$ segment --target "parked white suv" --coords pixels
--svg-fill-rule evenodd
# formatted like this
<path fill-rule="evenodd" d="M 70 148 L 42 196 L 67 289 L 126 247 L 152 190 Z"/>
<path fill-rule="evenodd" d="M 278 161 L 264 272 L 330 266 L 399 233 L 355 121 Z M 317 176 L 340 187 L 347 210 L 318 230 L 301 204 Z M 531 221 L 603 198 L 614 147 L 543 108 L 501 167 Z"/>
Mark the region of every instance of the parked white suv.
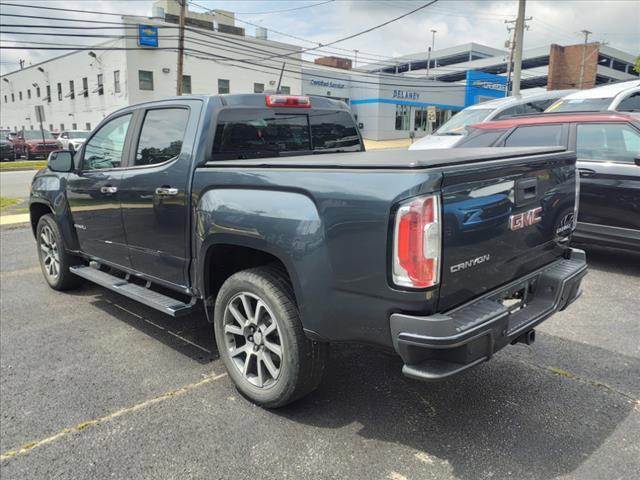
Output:
<path fill-rule="evenodd" d="M 609 84 L 585 90 L 581 90 L 567 96 L 557 101 L 546 110 L 548 112 L 575 112 L 602 111 L 609 110 L 623 112 L 640 112 L 640 79 L 612 84 Z"/>
<path fill-rule="evenodd" d="M 68 150 L 73 152 L 78 150 L 86 140 L 90 133 L 90 131 L 71 130 L 73 131 L 62 131 L 57 139 L 58 143 L 62 149 Z"/>
<path fill-rule="evenodd" d="M 408 149 L 412 150 L 451 148 L 466 136 L 467 132 L 465 127 L 472 124 L 501 119 L 516 115 L 542 113 L 557 100 L 577 90 L 538 91 L 537 88 L 535 92 L 523 92 L 519 97 L 506 97 L 484 102 L 470 106 L 457 113 L 432 134 L 424 137 L 413 143 Z"/>

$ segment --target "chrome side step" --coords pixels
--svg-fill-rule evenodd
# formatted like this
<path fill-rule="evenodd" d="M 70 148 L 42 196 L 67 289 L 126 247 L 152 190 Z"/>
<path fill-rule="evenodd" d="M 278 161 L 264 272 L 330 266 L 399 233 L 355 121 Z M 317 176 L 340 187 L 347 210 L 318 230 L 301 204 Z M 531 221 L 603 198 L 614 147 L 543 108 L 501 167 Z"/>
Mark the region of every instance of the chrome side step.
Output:
<path fill-rule="evenodd" d="M 70 268 L 71 272 L 94 283 L 113 291 L 174 317 L 186 315 L 194 311 L 196 306 L 196 300 L 195 296 L 189 304 L 176 299 L 110 274 L 90 266 L 75 266 Z"/>

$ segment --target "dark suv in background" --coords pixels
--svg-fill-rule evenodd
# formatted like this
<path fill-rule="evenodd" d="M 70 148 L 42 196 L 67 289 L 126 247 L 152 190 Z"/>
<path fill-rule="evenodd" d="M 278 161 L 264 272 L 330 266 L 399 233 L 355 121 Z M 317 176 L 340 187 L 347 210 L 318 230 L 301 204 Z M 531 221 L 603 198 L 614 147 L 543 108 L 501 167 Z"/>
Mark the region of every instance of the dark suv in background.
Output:
<path fill-rule="evenodd" d="M 634 114 L 602 112 L 600 113 L 546 114 L 534 116 L 518 117 L 505 120 L 474 124 L 468 128 L 469 134 L 455 148 L 484 147 L 545 146 L 560 145 L 577 152 L 581 186 L 578 225 L 573 237 L 576 242 L 592 243 L 622 248 L 640 249 L 640 115 Z"/>

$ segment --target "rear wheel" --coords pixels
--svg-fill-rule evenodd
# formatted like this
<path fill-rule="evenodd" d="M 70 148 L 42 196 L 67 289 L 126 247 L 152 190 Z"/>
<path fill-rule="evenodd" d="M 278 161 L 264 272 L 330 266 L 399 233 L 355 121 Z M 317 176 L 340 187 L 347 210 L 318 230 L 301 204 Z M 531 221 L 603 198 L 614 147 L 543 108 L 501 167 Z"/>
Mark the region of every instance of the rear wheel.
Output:
<path fill-rule="evenodd" d="M 56 222 L 51 214 L 46 214 L 41 217 L 38 223 L 37 230 L 37 242 L 39 262 L 45 279 L 51 288 L 58 290 L 67 290 L 75 287 L 80 284 L 81 278 L 70 272 L 69 268 L 82 262 L 79 258 L 71 255 L 66 251 L 61 233 Z"/>
<path fill-rule="evenodd" d="M 328 345 L 311 341 L 305 337 L 290 282 L 280 269 L 272 267 L 260 267 L 239 272 L 229 277 L 220 289 L 216 302 L 214 316 L 214 327 L 218 350 L 230 376 L 240 393 L 255 403 L 268 408 L 277 408 L 292 402 L 316 389 L 321 380 L 328 354 Z"/>

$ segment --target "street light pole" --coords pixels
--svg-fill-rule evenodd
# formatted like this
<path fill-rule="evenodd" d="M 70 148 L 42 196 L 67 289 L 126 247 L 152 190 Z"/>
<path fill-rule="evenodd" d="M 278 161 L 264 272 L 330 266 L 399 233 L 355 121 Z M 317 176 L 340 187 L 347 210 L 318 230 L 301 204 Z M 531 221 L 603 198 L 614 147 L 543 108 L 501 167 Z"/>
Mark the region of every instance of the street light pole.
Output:
<path fill-rule="evenodd" d="M 434 72 L 437 67 L 437 60 L 435 56 L 435 36 L 437 32 L 437 30 L 433 29 L 431 29 L 432 36 L 432 40 L 431 49 L 434 53 Z M 435 72 L 434 74 L 434 81 L 435 79 Z"/>

